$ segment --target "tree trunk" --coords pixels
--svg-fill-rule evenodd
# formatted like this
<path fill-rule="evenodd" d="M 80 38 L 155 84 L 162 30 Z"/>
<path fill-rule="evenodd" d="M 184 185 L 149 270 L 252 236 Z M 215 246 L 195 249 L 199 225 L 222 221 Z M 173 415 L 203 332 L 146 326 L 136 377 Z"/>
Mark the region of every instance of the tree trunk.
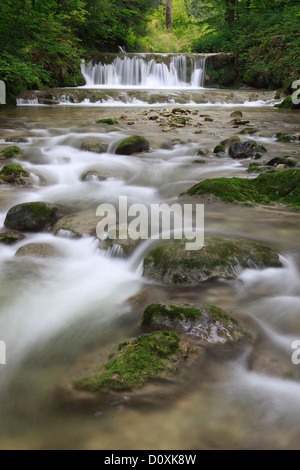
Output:
<path fill-rule="evenodd" d="M 235 16 L 235 10 L 236 0 L 226 0 L 225 20 L 227 24 L 230 24 L 234 22 Z"/>
<path fill-rule="evenodd" d="M 173 20 L 172 15 L 172 1 L 174 0 L 166 0 L 166 27 L 168 31 L 171 31 L 172 29 Z"/>

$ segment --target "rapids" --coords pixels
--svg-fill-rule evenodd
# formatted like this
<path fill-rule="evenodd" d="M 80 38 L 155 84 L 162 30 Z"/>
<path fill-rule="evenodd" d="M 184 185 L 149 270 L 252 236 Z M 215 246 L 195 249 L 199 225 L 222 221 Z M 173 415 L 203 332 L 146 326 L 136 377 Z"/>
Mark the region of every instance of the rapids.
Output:
<path fill-rule="evenodd" d="M 292 342 L 300 338 L 299 213 L 235 206 L 222 203 L 207 203 L 205 207 L 205 234 L 251 238 L 280 251 L 283 268 L 258 270 L 253 267 L 239 272 L 236 281 L 204 283 L 196 288 L 166 287 L 149 281 L 142 276 L 142 262 L 153 242 L 143 241 L 127 259 L 119 250 L 104 251 L 99 249 L 92 227 L 80 238 L 64 231 L 26 234 L 25 238 L 12 245 L 0 244 L 0 340 L 6 343 L 6 365 L 0 364 L 0 448 L 5 449 L 263 449 L 298 449 L 300 433 L 300 366 L 292 363 Z M 250 176 L 245 172 L 248 162 L 214 157 L 212 150 L 216 144 L 233 133 L 230 114 L 240 106 L 236 103 L 183 105 L 195 111 L 201 127 L 187 127 L 164 133 L 155 121 L 146 119 L 149 108 L 158 113 L 165 109 L 149 105 L 103 104 L 99 107 L 69 105 L 45 106 L 19 102 L 19 107 L 0 110 L 0 150 L 10 145 L 20 145 L 22 156 L 13 159 L 31 174 L 33 183 L 31 188 L 0 185 L 0 224 L 2 229 L 8 209 L 19 202 L 49 201 L 67 208 L 68 213 L 96 214 L 97 205 L 105 202 L 117 205 L 119 195 L 128 197 L 129 203 L 143 203 L 148 207 L 154 203 L 176 203 L 179 194 L 199 180 L 221 176 Z M 225 347 L 206 351 L 204 363 L 197 364 L 184 375 L 185 387 L 180 394 L 170 394 L 169 401 L 146 407 L 115 403 L 114 407 L 84 410 L 59 406 L 54 398 L 54 389 L 79 360 L 91 362 L 105 358 L 114 351 L 117 344 L 138 334 L 142 305 L 153 302 L 182 300 L 219 306 L 248 325 L 255 337 L 254 343 L 235 352 Z M 182 59 L 172 58 L 170 71 L 138 57 L 106 66 L 82 66 L 88 86 L 131 87 L 154 86 L 201 87 L 204 63 L 193 62 L 193 78 L 187 79 Z M 299 150 L 292 144 L 275 142 L 274 133 L 283 129 L 299 132 L 300 118 L 298 113 L 275 110 L 263 100 L 242 109 L 245 118 L 260 129 L 256 140 L 267 146 L 270 157 L 287 152 L 299 161 Z M 122 139 L 134 133 L 144 135 L 150 142 L 151 152 L 142 155 L 124 156 L 114 155 L 115 148 Z M 53 257 L 16 256 L 17 250 L 28 243 L 50 244 L 54 251 Z M 98 139 L 108 148 L 103 154 L 82 150 L 81 143 L 90 139 Z M 91 177 L 83 182 L 82 175 L 90 170 L 107 174 L 106 181 Z M 120 123 L 112 127 L 96 124 L 101 117 L 114 117 Z M 9 145 L 4 139 L 23 135 L 28 141 Z M 197 157 L 198 149 L 210 149 L 209 155 Z M 129 127 L 120 117 L 124 114 L 135 123 Z M 200 116 L 208 115 L 214 120 L 208 123 Z M 137 75 L 128 74 L 133 66 Z"/>

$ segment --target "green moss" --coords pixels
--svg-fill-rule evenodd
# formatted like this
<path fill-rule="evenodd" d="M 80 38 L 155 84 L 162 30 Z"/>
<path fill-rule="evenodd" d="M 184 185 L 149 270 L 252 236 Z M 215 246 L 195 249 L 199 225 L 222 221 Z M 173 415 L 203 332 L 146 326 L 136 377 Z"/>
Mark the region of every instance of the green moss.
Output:
<path fill-rule="evenodd" d="M 117 147 L 115 152 L 116 154 L 125 155 L 129 155 L 133 153 L 138 152 L 146 151 L 150 149 L 149 143 L 144 137 L 140 136 L 131 136 L 122 141 Z"/>
<path fill-rule="evenodd" d="M 210 280 L 219 278 L 228 279 L 232 279 L 237 277 L 233 267 L 238 264 L 243 268 L 249 267 L 249 261 L 259 267 L 278 267 L 282 266 L 277 253 L 269 248 L 249 240 L 242 239 L 234 240 L 224 240 L 217 238 L 210 238 L 205 240 L 205 246 L 200 250 L 189 251 L 185 249 L 185 240 L 173 240 L 165 243 L 153 249 L 144 260 L 144 275 L 152 279 L 158 280 L 171 285 L 177 284 L 196 285 L 205 280 Z"/>
<path fill-rule="evenodd" d="M 171 320 L 179 319 L 180 320 L 187 320 L 194 321 L 202 315 L 201 309 L 188 307 L 183 307 L 172 305 L 155 304 L 151 304 L 144 310 L 142 322 L 143 326 L 152 324 L 156 318 L 161 317 L 165 317 Z"/>
<path fill-rule="evenodd" d="M 19 178 L 23 176 L 29 176 L 29 173 L 22 168 L 19 164 L 7 164 L 2 168 L 0 172 L 0 176 L 11 177 L 15 178 Z"/>
<path fill-rule="evenodd" d="M 21 151 L 19 147 L 17 146 L 10 146 L 2 151 L 0 155 L 1 155 L 2 158 L 11 158 L 13 157 Z"/>
<path fill-rule="evenodd" d="M 37 231 L 41 230 L 53 222 L 55 218 L 58 211 L 58 208 L 52 204 L 43 202 L 32 202 L 30 203 L 23 203 L 12 207 L 8 212 L 6 216 L 4 224 L 8 227 L 14 230 L 27 231 Z"/>
<path fill-rule="evenodd" d="M 245 128 L 239 132 L 238 133 L 238 134 L 243 135 L 252 135 L 258 132 L 258 129 L 251 127 L 247 127 Z"/>
<path fill-rule="evenodd" d="M 214 149 L 214 153 L 224 152 L 225 150 L 225 149 L 223 145 L 217 145 Z"/>
<path fill-rule="evenodd" d="M 218 178 L 206 180 L 191 187 L 186 193 L 191 196 L 200 196 L 206 194 L 211 194 L 226 202 L 247 204 L 251 203 L 267 205 L 274 203 L 280 203 L 289 205 L 300 210 L 300 170 L 293 169 L 270 174 L 259 175 L 257 178 L 249 180 L 242 178 Z"/>
<path fill-rule="evenodd" d="M 294 138 L 294 137 L 288 134 L 280 132 L 279 132 L 275 134 L 276 140 L 278 142 L 284 142 L 288 143 L 295 139 Z"/>
<path fill-rule="evenodd" d="M 178 361 L 182 360 L 186 357 L 186 353 L 180 348 L 180 340 L 177 334 L 173 332 L 164 331 L 159 331 L 139 338 L 119 344 L 119 350 L 98 373 L 90 377 L 84 378 L 79 380 L 74 383 L 74 388 L 92 391 L 107 390 L 128 390 L 141 387 L 148 379 L 167 377 L 175 373 L 178 365 Z"/>
<path fill-rule="evenodd" d="M 274 105 L 274 107 L 281 109 L 300 109 L 300 104 L 294 104 L 291 96 L 286 97 L 281 103 Z"/>
<path fill-rule="evenodd" d="M 110 118 L 105 118 L 98 120 L 97 123 L 101 123 L 111 125 L 119 124 L 117 120 Z"/>

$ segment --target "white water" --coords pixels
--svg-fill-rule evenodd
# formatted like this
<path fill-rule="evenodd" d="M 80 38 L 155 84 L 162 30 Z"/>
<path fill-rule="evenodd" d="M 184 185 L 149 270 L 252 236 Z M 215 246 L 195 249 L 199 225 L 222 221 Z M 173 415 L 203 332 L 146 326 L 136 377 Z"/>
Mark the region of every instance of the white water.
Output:
<path fill-rule="evenodd" d="M 117 88 L 121 87 L 158 88 L 188 88 L 186 87 L 200 88 L 204 86 L 205 70 L 205 64 L 206 58 L 195 59 L 184 55 L 179 55 L 171 58 L 169 66 L 163 62 L 158 63 L 155 59 L 147 60 L 138 56 L 132 57 L 116 57 L 111 64 L 100 63 L 95 65 L 87 63 L 83 61 L 81 67 L 82 74 L 86 81 L 85 87 L 98 87 Z M 188 78 L 188 68 L 192 70 Z"/>
<path fill-rule="evenodd" d="M 62 376 L 58 373 L 52 379 L 50 363 L 54 353 L 59 366 L 64 360 L 64 356 L 74 349 L 81 359 L 80 344 L 105 343 L 107 330 L 118 328 L 123 330 L 114 340 L 122 341 L 128 338 L 126 327 L 131 321 L 132 306 L 126 302 L 130 297 L 140 293 L 148 282 L 142 275 L 141 262 L 154 242 L 148 241 L 139 246 L 127 260 L 119 246 L 106 252 L 100 250 L 93 236 L 71 237 L 69 232 L 27 234 L 25 239 L 12 246 L 0 245 L 0 339 L 6 343 L 6 366 L 0 366 L 1 401 L 8 403 L 8 420 L 12 427 L 4 430 L 4 445 L 45 448 L 56 444 L 77 447 L 106 448 L 134 448 L 138 442 L 141 448 L 187 448 L 235 446 L 241 449 L 246 441 L 250 447 L 297 447 L 300 433 L 299 374 L 291 362 L 292 342 L 300 337 L 300 281 L 299 262 L 295 252 L 288 252 L 298 244 L 297 218 L 246 208 L 207 204 L 206 208 L 205 231 L 220 236 L 246 236 L 271 246 L 274 242 L 282 254 L 283 268 L 269 269 L 251 268 L 239 271 L 237 280 L 229 283 L 215 284 L 183 292 L 179 289 L 164 290 L 164 296 L 220 306 L 233 315 L 243 314 L 254 331 L 255 340 L 245 355 L 233 361 L 226 361 L 221 355 L 209 363 L 209 374 L 200 364 L 188 372 L 187 389 L 193 385 L 193 391 L 156 412 L 155 407 L 146 415 L 140 410 L 118 410 L 118 418 L 109 411 L 103 420 L 95 420 L 94 411 L 86 416 L 74 411 L 68 415 L 57 414 L 51 407 L 52 390 Z M 1 186 L 0 224 L 2 229 L 7 209 L 20 202 L 43 200 L 67 206 L 72 212 L 89 210 L 95 214 L 98 203 L 106 202 L 117 204 L 119 195 L 128 196 L 129 203 L 142 202 L 148 206 L 152 203 L 175 202 L 182 191 L 201 179 L 223 176 L 245 176 L 245 165 L 229 158 L 217 159 L 212 153 L 205 158 L 205 165 L 193 164 L 199 148 L 213 148 L 230 130 L 219 129 L 230 120 L 231 110 L 241 106 L 228 103 L 185 104 L 212 114 L 215 119 L 215 126 L 199 136 L 189 133 L 189 127 L 177 135 L 187 143 L 175 144 L 169 149 L 160 149 L 160 143 L 172 139 L 167 135 L 155 134 L 146 120 L 143 129 L 151 144 L 151 151 L 142 157 L 113 155 L 115 147 L 124 137 L 139 130 L 139 117 L 134 127 L 110 132 L 93 124 L 105 111 L 84 108 L 100 104 L 85 101 L 79 110 L 74 107 L 36 107 L 36 101 L 28 103 L 32 108 L 18 108 L 12 120 L 12 128 L 24 120 L 24 129 L 31 129 L 28 143 L 20 144 L 25 155 L 12 161 L 19 163 L 36 178 L 31 189 Z M 294 373 L 294 380 L 287 380 L 279 375 L 253 370 L 249 358 L 259 350 L 274 352 L 288 362 L 286 371 Z M 245 102 L 243 112 L 255 125 L 270 123 L 274 119 L 280 128 L 289 124 L 287 113 L 279 114 L 265 102 Z M 186 83 L 184 64 L 178 60 L 173 70 L 155 68 L 155 78 L 163 88 L 167 86 L 193 87 L 192 82 Z M 14 255 L 18 249 L 29 243 L 45 243 L 53 247 L 55 254 L 47 259 Z M 141 86 L 150 86 L 148 71 L 137 60 L 134 68 L 132 62 L 120 64 L 120 76 L 129 81 L 136 81 L 138 74 L 144 81 Z M 109 145 L 107 152 L 99 154 L 80 150 L 81 140 L 96 138 Z M 164 106 L 137 101 L 130 103 L 109 100 L 99 105 L 115 108 L 110 114 L 117 116 L 117 107 L 127 106 L 130 112 L 134 106 Z M 82 174 L 90 170 L 110 173 L 108 179 L 81 181 Z M 41 370 L 30 369 L 31 357 L 41 361 Z M 275 139 L 263 136 L 258 138 L 272 148 Z M 39 396 L 43 395 L 47 388 L 47 398 L 41 405 Z M 27 397 L 31 395 L 38 398 L 35 404 Z M 140 316 L 134 319 L 135 327 L 140 321 Z M 155 292 L 150 300 L 157 301 Z M 92 68 L 88 74 L 92 82 Z M 2 138 L 1 145 L 9 145 Z"/>

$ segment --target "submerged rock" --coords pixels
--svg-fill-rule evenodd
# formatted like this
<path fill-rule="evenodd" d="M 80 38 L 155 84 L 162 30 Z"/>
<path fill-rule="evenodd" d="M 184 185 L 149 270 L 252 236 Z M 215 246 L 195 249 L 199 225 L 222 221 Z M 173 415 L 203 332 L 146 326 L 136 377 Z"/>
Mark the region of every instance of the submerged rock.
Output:
<path fill-rule="evenodd" d="M 176 333 L 167 331 L 159 331 L 124 342 L 119 345 L 118 352 L 94 375 L 74 381 L 74 386 L 76 389 L 94 392 L 99 391 L 117 391 L 137 389 L 143 386 L 148 380 L 159 379 L 167 379 L 175 375 L 184 361 L 191 353 L 193 349 L 188 343 L 181 341 Z"/>
<path fill-rule="evenodd" d="M 114 125 L 119 124 L 117 120 L 110 118 L 103 118 L 95 122 L 97 123 L 110 125 Z"/>
<path fill-rule="evenodd" d="M 107 151 L 108 145 L 96 139 L 91 138 L 89 139 L 85 139 L 80 145 L 80 150 L 96 153 L 104 153 Z"/>
<path fill-rule="evenodd" d="M 46 202 L 41 202 L 31 202 L 19 204 L 11 208 L 8 212 L 5 219 L 4 225 L 9 228 L 22 231 L 36 232 L 47 229 L 54 223 L 58 213 L 58 208 L 54 204 Z"/>
<path fill-rule="evenodd" d="M 143 312 L 142 326 L 146 329 L 157 330 L 171 330 L 176 332 L 179 336 L 183 336 L 187 339 L 197 340 L 197 344 L 205 345 L 212 344 L 236 343 L 242 341 L 247 341 L 252 337 L 246 328 L 242 327 L 238 321 L 219 308 L 214 306 L 187 306 L 164 304 L 150 304 Z"/>
<path fill-rule="evenodd" d="M 300 209 L 300 170 L 296 169 L 289 169 L 289 170 L 272 173 L 263 174 L 254 179 L 236 178 L 216 178 L 202 181 L 189 189 L 184 193 L 190 196 L 206 197 L 210 195 L 220 200 L 233 203 L 241 203 L 249 205 L 259 204 L 262 205 L 286 205 L 296 209 Z"/>
<path fill-rule="evenodd" d="M 16 253 L 16 256 L 31 256 L 41 258 L 52 257 L 58 254 L 53 246 L 46 243 L 29 243 L 19 248 Z"/>
<path fill-rule="evenodd" d="M 1 151 L 0 156 L 1 159 L 8 158 L 12 158 L 14 157 L 21 152 L 21 149 L 17 146 L 11 146 Z"/>
<path fill-rule="evenodd" d="M 148 278 L 170 285 L 182 284 L 183 285 L 197 285 L 202 282 L 207 280 L 224 279 L 234 279 L 237 275 L 240 268 L 244 268 L 256 266 L 257 268 L 272 267 L 280 267 L 282 266 L 279 256 L 276 252 L 269 248 L 251 240 L 243 239 L 229 239 L 209 238 L 205 240 L 205 245 L 202 249 L 190 251 L 185 250 L 185 240 L 173 240 L 165 243 L 153 249 L 144 260 L 144 269 L 143 274 Z"/>
<path fill-rule="evenodd" d="M 229 154 L 233 159 L 252 158 L 258 154 L 262 153 L 267 151 L 265 147 L 256 143 L 257 142 L 251 141 L 248 141 L 244 142 L 234 142 L 230 145 L 229 150 Z"/>
<path fill-rule="evenodd" d="M 125 139 L 118 145 L 115 151 L 116 154 L 121 155 L 130 155 L 134 153 L 146 151 L 148 151 L 150 147 L 149 143 L 144 137 L 135 135 L 137 136 L 132 136 Z"/>

